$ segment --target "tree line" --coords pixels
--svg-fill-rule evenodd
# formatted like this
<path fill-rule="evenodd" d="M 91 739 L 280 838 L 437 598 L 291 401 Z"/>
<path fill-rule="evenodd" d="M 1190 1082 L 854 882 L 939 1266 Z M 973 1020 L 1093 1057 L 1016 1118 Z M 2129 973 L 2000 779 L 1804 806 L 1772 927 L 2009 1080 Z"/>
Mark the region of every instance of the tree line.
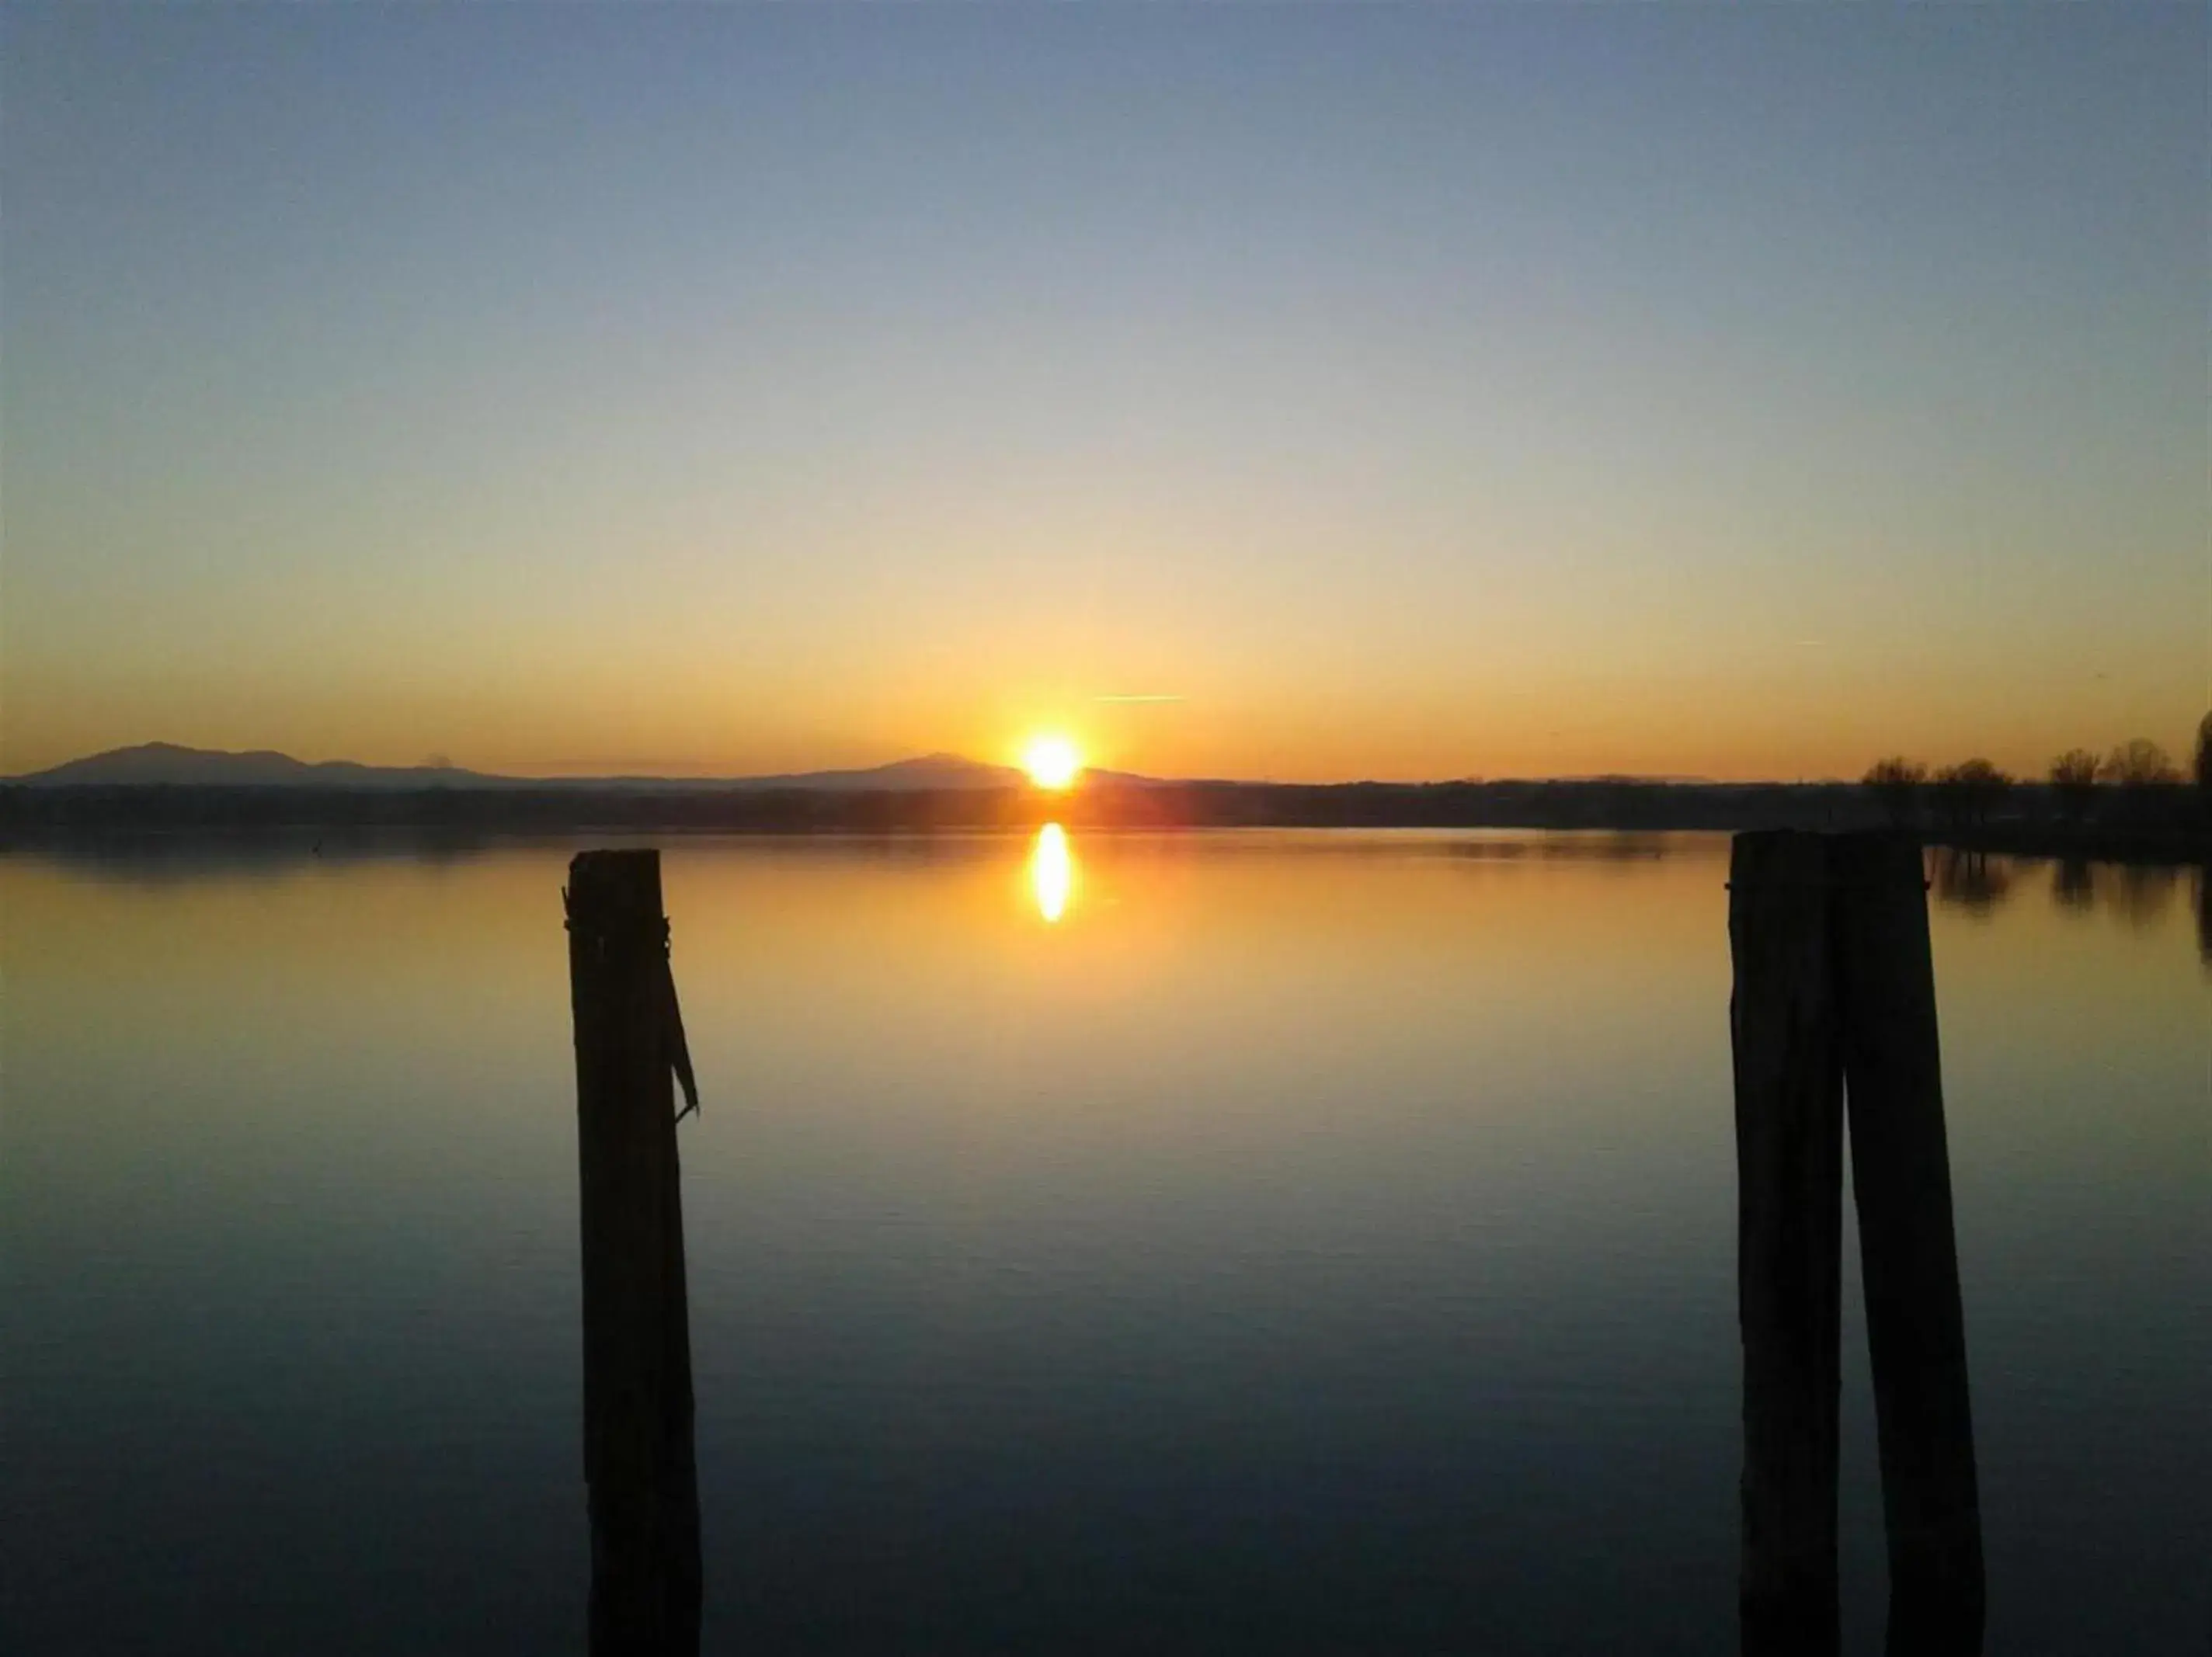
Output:
<path fill-rule="evenodd" d="M 2138 808 L 2146 790 L 2170 798 L 2187 780 L 2208 799 L 2212 799 L 2212 712 L 2199 720 L 2188 778 L 2162 745 L 2141 736 L 2117 744 L 2103 756 L 2078 746 L 2053 757 L 2042 780 L 2063 820 L 2078 823 L 2098 813 L 2100 787 L 2126 791 L 2137 797 L 2128 803 Z M 1971 827 L 1987 822 L 2020 780 L 1981 756 L 1931 770 L 1926 763 L 1899 755 L 1876 761 L 1862 779 L 1898 822 L 1911 820 L 1927 802 L 1952 826 Z"/>

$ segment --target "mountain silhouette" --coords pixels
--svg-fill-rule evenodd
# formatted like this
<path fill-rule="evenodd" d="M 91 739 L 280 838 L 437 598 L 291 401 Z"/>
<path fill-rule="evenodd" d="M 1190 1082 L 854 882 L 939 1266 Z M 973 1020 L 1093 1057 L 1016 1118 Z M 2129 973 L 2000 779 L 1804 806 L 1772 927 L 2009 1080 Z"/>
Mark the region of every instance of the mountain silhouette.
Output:
<path fill-rule="evenodd" d="M 988 764 L 956 754 L 941 751 L 866 768 L 831 770 L 726 780 L 726 786 L 745 787 L 784 787 L 815 790 L 933 790 L 980 787 L 1000 788 L 1022 786 L 1026 774 L 1016 768 Z"/>
<path fill-rule="evenodd" d="M 29 786 L 106 787 L 142 786 L 419 790 L 428 788 L 571 787 L 607 789 L 801 789 L 813 791 L 931 791 L 1019 786 L 1025 780 L 1022 771 L 942 751 L 866 768 L 728 778 L 672 778 L 645 776 L 543 779 L 500 775 L 447 766 L 381 767 L 341 760 L 311 763 L 271 750 L 240 752 L 204 750 L 159 742 L 111 750 L 7 780 Z"/>
<path fill-rule="evenodd" d="M 295 786 L 348 788 L 491 785 L 502 780 L 450 767 L 386 768 L 338 760 L 312 764 L 274 750 L 237 752 L 202 750 L 157 742 L 105 751 L 9 780 L 33 786 L 160 786 L 266 787 Z"/>

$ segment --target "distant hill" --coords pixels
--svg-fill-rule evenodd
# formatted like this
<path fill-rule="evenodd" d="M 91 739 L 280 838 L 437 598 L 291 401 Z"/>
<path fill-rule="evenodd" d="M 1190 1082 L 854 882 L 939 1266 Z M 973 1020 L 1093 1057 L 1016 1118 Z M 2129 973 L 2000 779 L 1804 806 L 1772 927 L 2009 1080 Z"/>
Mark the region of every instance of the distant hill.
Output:
<path fill-rule="evenodd" d="M 386 768 L 343 761 L 308 763 L 273 750 L 240 752 L 201 750 L 166 743 L 152 743 L 106 751 L 9 780 L 37 786 L 155 786 L 259 787 L 298 786 L 348 789 L 493 786 L 505 780 L 450 767 Z"/>
<path fill-rule="evenodd" d="M 988 764 L 951 753 L 939 752 L 868 768 L 722 780 L 720 786 L 742 788 L 790 788 L 823 791 L 930 790 L 1013 787 L 1024 785 L 1025 775 L 1015 768 Z M 699 784 L 655 779 L 653 786 L 696 786 Z"/>
<path fill-rule="evenodd" d="M 628 777 L 541 779 L 506 776 L 445 766 L 378 767 L 343 760 L 310 763 L 273 750 L 236 752 L 202 750 L 166 743 L 151 743 L 96 754 L 6 781 L 37 787 L 106 787 L 149 786 L 266 788 L 298 786 L 341 790 L 527 787 L 663 791 L 793 789 L 825 792 L 925 791 L 1020 786 L 1023 773 L 948 753 L 937 753 L 862 768 L 735 778 Z"/>

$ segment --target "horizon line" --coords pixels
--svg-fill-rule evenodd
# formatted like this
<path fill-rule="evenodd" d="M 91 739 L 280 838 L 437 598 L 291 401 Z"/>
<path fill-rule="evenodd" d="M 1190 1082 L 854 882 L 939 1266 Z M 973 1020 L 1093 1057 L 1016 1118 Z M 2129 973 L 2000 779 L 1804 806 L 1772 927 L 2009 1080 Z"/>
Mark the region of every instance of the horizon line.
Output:
<path fill-rule="evenodd" d="M 481 769 L 438 756 L 411 763 L 365 762 L 343 756 L 309 761 L 277 748 L 220 749 L 155 739 L 97 750 L 31 771 L 0 774 L 0 785 L 34 784 L 57 772 L 155 750 L 207 760 L 264 760 L 306 769 L 347 769 L 385 774 L 442 773 L 488 782 L 582 786 L 597 782 L 713 786 L 790 780 L 797 786 L 811 778 L 848 778 L 936 763 L 1021 778 L 1020 768 L 942 749 L 872 763 L 757 772 L 664 772 L 644 769 L 592 771 L 501 771 Z M 1082 774 L 1158 785 L 1297 787 L 1504 786 L 1520 784 L 1625 784 L 1667 786 L 1747 787 L 1864 786 L 1863 779 L 1835 775 L 1723 778 L 1703 774 L 1629 771 L 1397 777 L 1367 775 L 1289 780 L 1275 777 L 1218 774 L 1156 774 L 1110 767 L 1085 767 Z M 196 783 L 113 782 L 103 786 L 251 786 L 211 780 Z"/>

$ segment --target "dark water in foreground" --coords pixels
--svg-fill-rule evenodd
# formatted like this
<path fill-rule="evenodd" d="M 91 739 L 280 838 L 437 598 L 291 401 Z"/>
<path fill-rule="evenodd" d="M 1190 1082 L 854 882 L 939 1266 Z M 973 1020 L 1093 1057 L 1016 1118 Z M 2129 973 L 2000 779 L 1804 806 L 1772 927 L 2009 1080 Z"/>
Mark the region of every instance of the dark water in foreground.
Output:
<path fill-rule="evenodd" d="M 1723 840 L 1225 834 L 1069 842 L 1066 860 L 1024 841 L 675 843 L 665 855 L 675 957 L 706 1113 L 683 1127 L 709 1649 L 751 1652 L 1718 1652 L 1733 1647 L 1738 1450 Z M 0 858 L 0 1652 L 522 1652 L 581 1650 L 587 1563 L 581 1467 L 574 1098 L 560 890 L 568 848 L 521 848 L 454 860 L 141 857 L 83 864 Z M 1935 937 L 1996 1652 L 2203 1652 L 2212 1639 L 2212 975 L 2199 961 L 2194 876 L 2004 865 L 1938 883 Z M 1846 1284 L 1844 1564 L 1849 1645 L 1878 1647 L 1884 1583 L 1871 1415 L 1855 1281 Z"/>

